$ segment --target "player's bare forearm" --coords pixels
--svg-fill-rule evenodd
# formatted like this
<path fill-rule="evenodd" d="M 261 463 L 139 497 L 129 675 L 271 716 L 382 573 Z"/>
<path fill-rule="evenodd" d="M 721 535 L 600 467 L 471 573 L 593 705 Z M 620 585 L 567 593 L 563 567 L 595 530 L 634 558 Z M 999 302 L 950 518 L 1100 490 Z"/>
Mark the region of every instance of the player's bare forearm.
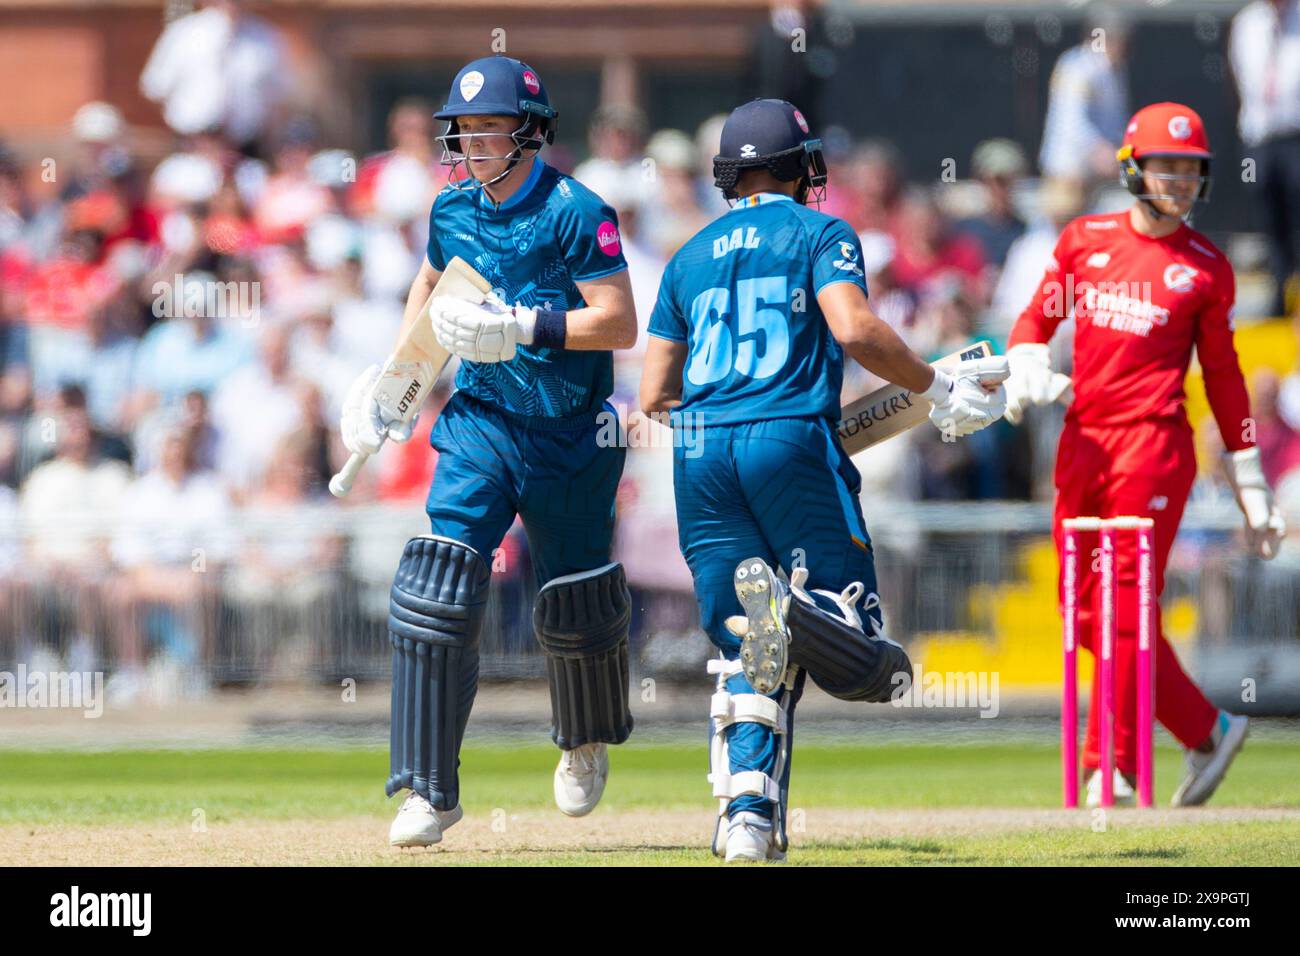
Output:
<path fill-rule="evenodd" d="M 628 272 L 625 270 L 610 276 L 576 283 L 586 305 L 582 308 L 571 310 L 567 313 L 564 348 L 574 350 L 614 350 L 629 349 L 635 345 L 637 336 L 637 322 Z"/>
<path fill-rule="evenodd" d="M 914 392 L 924 392 L 934 381 L 935 374 L 931 366 L 913 352 L 893 329 L 874 314 L 862 289 L 850 282 L 837 282 L 823 288 L 816 296 L 833 335 L 847 353 L 864 368 L 890 382 Z"/>
<path fill-rule="evenodd" d="M 652 336 L 648 339 L 640 387 L 640 402 L 642 411 L 647 414 L 664 413 L 681 404 L 683 372 L 688 350 L 685 343 Z"/>
<path fill-rule="evenodd" d="M 433 267 L 426 258 L 422 262 L 421 268 L 412 283 L 405 306 L 401 328 L 398 337 L 399 343 L 419 317 L 442 273 Z"/>

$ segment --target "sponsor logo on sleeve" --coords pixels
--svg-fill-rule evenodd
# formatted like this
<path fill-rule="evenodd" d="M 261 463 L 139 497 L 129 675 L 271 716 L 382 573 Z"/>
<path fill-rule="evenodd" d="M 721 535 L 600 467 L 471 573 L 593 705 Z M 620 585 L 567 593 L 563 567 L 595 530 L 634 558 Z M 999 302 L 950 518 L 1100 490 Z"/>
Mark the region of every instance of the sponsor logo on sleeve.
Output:
<path fill-rule="evenodd" d="M 617 227 L 613 222 L 606 220 L 600 224 L 595 235 L 601 252 L 610 257 L 618 255 L 621 250 L 621 241 Z"/>
<path fill-rule="evenodd" d="M 832 264 L 834 268 L 860 276 L 864 275 L 863 271 L 859 264 L 859 254 L 852 242 L 841 241 L 839 245 L 841 258 L 834 260 Z"/>

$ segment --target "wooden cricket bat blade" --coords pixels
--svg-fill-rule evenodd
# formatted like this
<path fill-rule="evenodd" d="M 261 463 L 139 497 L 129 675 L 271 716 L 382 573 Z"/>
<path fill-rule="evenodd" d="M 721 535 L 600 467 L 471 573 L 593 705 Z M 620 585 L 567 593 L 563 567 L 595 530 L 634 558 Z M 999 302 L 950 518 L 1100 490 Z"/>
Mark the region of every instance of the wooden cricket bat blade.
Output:
<path fill-rule="evenodd" d="M 842 446 L 850 455 L 854 455 L 884 440 L 916 426 L 928 418 L 930 406 L 927 401 L 900 386 L 890 383 L 843 407 L 838 425 L 838 432 Z M 993 355 L 991 344 L 985 340 L 965 347 L 932 363 L 934 367 L 947 368 L 964 361 L 989 357 Z"/>
<path fill-rule="evenodd" d="M 412 326 L 406 331 L 382 369 L 373 389 L 373 398 L 378 404 L 386 421 L 408 423 L 415 417 L 450 358 L 450 354 L 437 342 L 430 315 L 431 301 L 438 296 L 452 296 L 474 304 L 481 304 L 491 290 L 489 282 L 461 258 L 453 257 L 443 272 Z M 356 476 L 369 456 L 353 454 L 344 467 L 330 482 L 330 492 L 342 498 L 351 488 Z"/>

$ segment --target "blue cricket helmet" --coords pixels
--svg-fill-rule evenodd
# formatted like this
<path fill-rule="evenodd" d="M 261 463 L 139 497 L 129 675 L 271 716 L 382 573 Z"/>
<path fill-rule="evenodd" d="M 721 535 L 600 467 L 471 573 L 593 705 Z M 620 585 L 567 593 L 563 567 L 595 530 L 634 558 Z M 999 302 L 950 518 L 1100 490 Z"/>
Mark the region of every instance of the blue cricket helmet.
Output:
<path fill-rule="evenodd" d="M 450 121 L 448 133 L 453 136 L 458 135 L 457 117 L 469 115 L 506 115 L 519 117 L 522 123 L 518 134 L 526 138 L 539 140 L 536 146 L 553 141 L 558 112 L 550 105 L 548 96 L 537 72 L 521 61 L 500 54 L 474 60 L 462 68 L 454 79 L 448 100 L 441 110 L 435 113 L 435 118 Z"/>
<path fill-rule="evenodd" d="M 751 168 L 766 168 L 778 181 L 787 182 L 803 179 L 807 181 L 795 197 L 800 203 L 805 202 L 811 189 L 814 193 L 814 201 L 819 203 L 828 177 L 821 140 L 813 137 L 804 115 L 792 104 L 780 99 L 756 99 L 733 110 L 723 126 L 719 152 L 713 162 L 715 183 L 727 199 L 736 199 L 735 187 L 742 171 Z"/>

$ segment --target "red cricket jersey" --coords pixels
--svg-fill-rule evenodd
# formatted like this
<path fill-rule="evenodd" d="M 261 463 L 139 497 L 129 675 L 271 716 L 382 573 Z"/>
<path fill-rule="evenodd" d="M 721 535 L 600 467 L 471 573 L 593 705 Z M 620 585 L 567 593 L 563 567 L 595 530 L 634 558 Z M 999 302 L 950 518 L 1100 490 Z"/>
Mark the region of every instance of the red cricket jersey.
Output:
<path fill-rule="evenodd" d="M 1076 321 L 1073 376 L 1075 397 L 1067 415 L 1084 426 L 1108 426 L 1158 418 L 1184 416 L 1185 381 L 1194 345 L 1202 368 L 1208 398 L 1226 448 L 1233 452 L 1254 444 L 1244 438 L 1250 403 L 1233 341 L 1234 274 L 1225 256 L 1204 236 L 1184 224 L 1172 235 L 1158 239 L 1137 234 L 1126 212 L 1077 218 L 1063 230 L 1038 292 L 1016 322 L 1008 344 L 1048 342 L 1059 324 L 1073 311 Z"/>

